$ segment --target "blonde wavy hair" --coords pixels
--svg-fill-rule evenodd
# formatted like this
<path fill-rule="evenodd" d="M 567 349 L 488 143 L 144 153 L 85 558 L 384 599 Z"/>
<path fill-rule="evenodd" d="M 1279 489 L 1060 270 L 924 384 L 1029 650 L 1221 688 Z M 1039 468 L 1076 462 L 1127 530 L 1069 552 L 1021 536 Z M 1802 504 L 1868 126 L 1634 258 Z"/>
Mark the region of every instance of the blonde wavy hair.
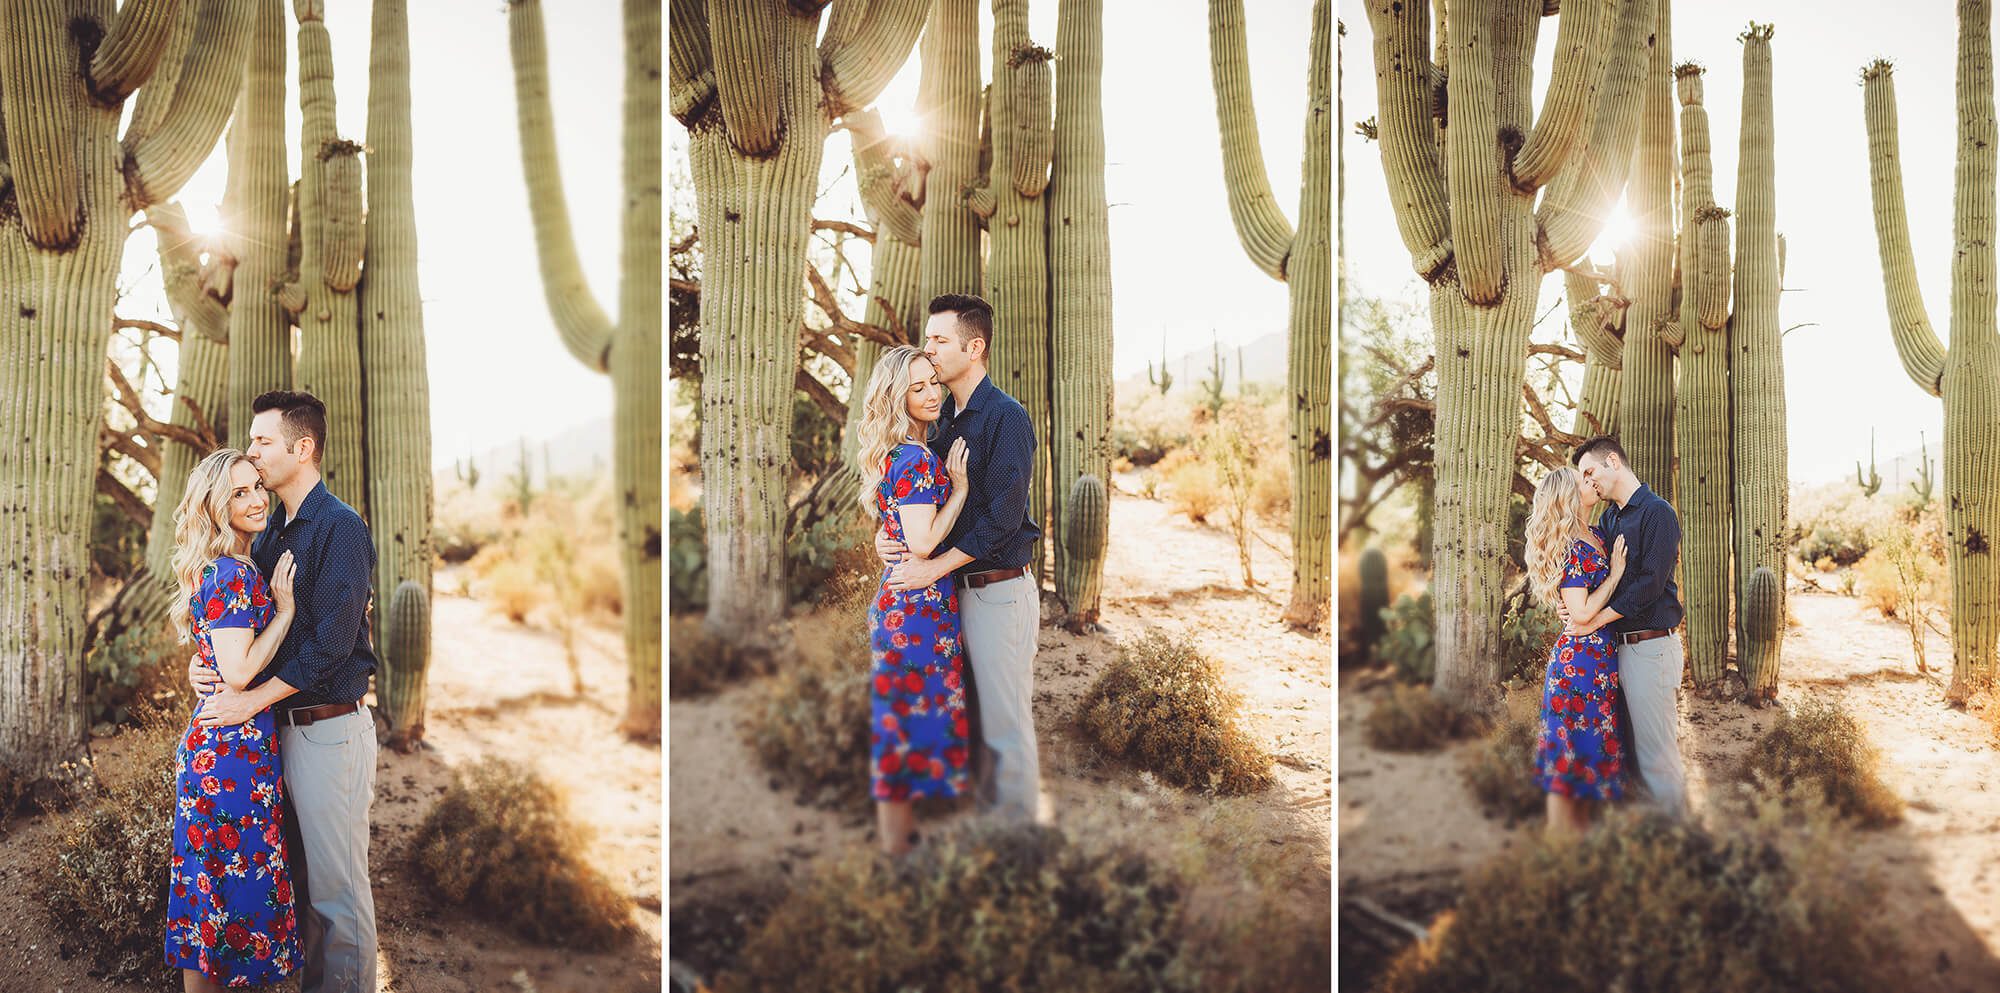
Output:
<path fill-rule="evenodd" d="M 909 416 L 907 397 L 911 383 L 910 370 L 914 361 L 927 358 L 921 350 L 906 345 L 891 347 L 880 356 L 868 381 L 862 419 L 857 429 L 858 449 L 857 460 L 861 481 L 857 497 L 869 519 L 877 520 L 876 491 L 886 471 L 885 460 L 894 449 L 914 432 L 917 422 Z M 933 424 L 925 426 L 926 441 Z"/>
<path fill-rule="evenodd" d="M 248 461 L 242 451 L 224 447 L 204 458 L 190 473 L 182 499 L 174 512 L 175 542 L 171 565 L 178 594 L 169 611 L 179 644 L 190 641 L 190 602 L 208 564 L 229 556 L 254 566 L 247 554 L 239 551 L 240 537 L 230 524 L 231 471 L 238 463 Z"/>
<path fill-rule="evenodd" d="M 1525 529 L 1526 552 L 1525 557 L 1531 589 L 1537 599 L 1550 606 L 1557 602 L 1559 588 L 1573 543 L 1582 538 L 1587 528 L 1581 492 L 1581 477 L 1575 469 L 1565 466 L 1550 471 L 1537 488 Z"/>

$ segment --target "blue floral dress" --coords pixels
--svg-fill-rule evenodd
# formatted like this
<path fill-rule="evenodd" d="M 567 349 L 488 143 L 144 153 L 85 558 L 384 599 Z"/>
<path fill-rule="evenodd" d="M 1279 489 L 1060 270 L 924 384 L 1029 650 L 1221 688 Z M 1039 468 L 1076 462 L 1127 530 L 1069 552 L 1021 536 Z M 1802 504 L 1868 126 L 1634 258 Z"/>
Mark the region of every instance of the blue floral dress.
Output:
<path fill-rule="evenodd" d="M 954 580 L 949 574 L 928 588 L 903 592 L 889 590 L 886 569 L 870 612 L 873 661 L 871 723 L 872 796 L 878 801 L 903 802 L 919 797 L 956 797 L 967 788 L 969 724 L 965 706 L 962 639 Z M 885 456 L 885 474 L 877 489 L 876 506 L 890 538 L 905 541 L 897 509 L 912 504 L 944 505 L 951 493 L 951 481 L 934 455 L 926 446 L 905 443 Z"/>
<path fill-rule="evenodd" d="M 1622 708 L 1615 644 L 1608 628 L 1581 637 L 1561 636 L 1553 647 L 1546 675 L 1541 727 L 1536 748 L 1537 784 L 1543 791 L 1578 799 L 1618 800 L 1624 789 L 1623 747 L 1619 725 Z M 1593 589 L 1609 577 L 1609 563 L 1604 553 L 1585 540 L 1574 542 L 1559 588 Z M 1592 528 L 1601 542 L 1604 535 Z"/>
<path fill-rule="evenodd" d="M 207 729 L 192 721 L 177 753 L 173 849 L 164 956 L 171 967 L 199 971 L 231 988 L 274 983 L 293 973 L 301 959 L 283 826 L 281 773 L 273 712 L 267 708 L 244 725 Z M 225 627 L 262 631 L 276 613 L 263 579 L 252 564 L 224 557 L 207 566 L 190 603 L 190 628 L 202 666 L 217 668 L 211 632 Z"/>

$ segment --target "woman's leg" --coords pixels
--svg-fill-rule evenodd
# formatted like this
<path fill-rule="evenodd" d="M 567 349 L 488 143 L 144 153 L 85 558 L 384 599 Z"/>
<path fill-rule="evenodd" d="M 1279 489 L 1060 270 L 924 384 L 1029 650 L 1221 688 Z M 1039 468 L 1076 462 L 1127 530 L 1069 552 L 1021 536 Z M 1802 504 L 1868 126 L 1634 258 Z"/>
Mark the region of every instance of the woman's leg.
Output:
<path fill-rule="evenodd" d="M 1587 826 L 1587 815 L 1583 810 L 1584 804 L 1572 798 L 1551 791 L 1547 796 L 1547 827 L 1552 832 L 1576 832 Z"/>
<path fill-rule="evenodd" d="M 911 849 L 915 828 L 914 814 L 911 802 L 877 802 L 878 836 L 883 851 L 892 856 L 901 856 Z"/>
<path fill-rule="evenodd" d="M 223 987 L 215 980 L 196 970 L 182 969 L 184 993 L 222 993 Z"/>

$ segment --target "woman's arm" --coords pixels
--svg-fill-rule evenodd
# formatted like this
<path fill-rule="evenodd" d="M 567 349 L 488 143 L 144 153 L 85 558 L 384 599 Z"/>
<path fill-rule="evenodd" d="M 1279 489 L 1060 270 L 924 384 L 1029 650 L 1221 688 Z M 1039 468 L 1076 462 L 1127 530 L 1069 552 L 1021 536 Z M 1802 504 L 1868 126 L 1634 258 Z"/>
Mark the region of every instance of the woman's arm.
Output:
<path fill-rule="evenodd" d="M 1574 627 L 1581 629 L 1583 633 L 1591 633 L 1616 618 L 1612 616 L 1600 616 L 1616 591 L 1625 571 L 1626 561 L 1624 542 L 1622 536 L 1614 544 L 1611 554 L 1611 569 L 1604 581 L 1587 593 L 1580 587 L 1567 587 L 1561 591 Z"/>
<path fill-rule="evenodd" d="M 897 513 L 905 535 L 907 548 L 918 558 L 930 559 L 949 535 L 966 501 L 967 493 L 964 488 L 956 488 L 942 507 L 929 504 L 909 504 L 898 508 Z"/>
<path fill-rule="evenodd" d="M 285 638 L 296 612 L 293 594 L 295 562 L 289 550 L 276 562 L 269 588 L 275 609 L 273 619 L 262 632 L 254 632 L 253 628 L 233 626 L 212 629 L 210 634 L 221 679 L 232 689 L 243 690 L 270 661 Z"/>

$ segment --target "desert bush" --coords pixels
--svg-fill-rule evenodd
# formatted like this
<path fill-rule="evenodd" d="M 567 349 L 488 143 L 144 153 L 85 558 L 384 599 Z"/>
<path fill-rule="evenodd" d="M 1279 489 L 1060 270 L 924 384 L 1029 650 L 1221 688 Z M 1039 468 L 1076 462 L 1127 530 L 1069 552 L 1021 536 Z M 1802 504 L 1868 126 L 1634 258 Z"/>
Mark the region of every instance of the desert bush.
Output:
<path fill-rule="evenodd" d="M 1871 888 L 1825 866 L 1826 852 L 1787 836 L 1752 831 L 1717 836 L 1694 824 L 1617 814 L 1580 838 L 1534 839 L 1474 872 L 1456 909 L 1438 919 L 1428 940 L 1410 947 L 1386 969 L 1378 989 L 1390 993 L 1564 993 L 1615 989 L 1638 993 L 1690 990 L 1736 993 L 1784 988 L 1846 993 L 1903 987 L 1889 934 L 1870 920 Z"/>
<path fill-rule="evenodd" d="M 1847 484 L 1832 484 L 1802 492 L 1791 506 L 1791 538 L 1794 551 L 1802 562 L 1816 565 L 1826 559 L 1836 566 L 1852 565 L 1866 555 L 1879 536 L 1897 523 L 1895 513 L 1890 501 L 1869 499 Z"/>
<path fill-rule="evenodd" d="M 768 673 L 772 664 L 769 653 L 755 650 L 713 635 L 699 615 L 673 615 L 668 620 L 668 686 L 670 699 L 692 698 L 712 693 L 730 684 Z"/>
<path fill-rule="evenodd" d="M 95 730 L 108 734 L 111 725 L 128 724 L 138 713 L 164 705 L 173 706 L 169 699 L 186 693 L 185 666 L 193 647 L 176 644 L 171 634 L 162 625 L 128 630 L 115 637 L 94 644 L 85 659 L 85 694 L 89 702 L 89 719 Z"/>
<path fill-rule="evenodd" d="M 1485 723 L 1475 716 L 1457 710 L 1435 696 L 1427 686 L 1392 684 L 1385 695 L 1369 713 L 1363 726 L 1370 746 L 1381 750 L 1407 752 L 1433 751 L 1450 741 L 1481 733 Z"/>
<path fill-rule="evenodd" d="M 1435 616 L 1431 594 L 1426 590 L 1420 593 L 1403 595 L 1383 612 L 1384 633 L 1375 647 L 1375 659 L 1392 664 L 1399 678 L 1406 682 L 1426 686 L 1431 683 L 1435 670 Z"/>
<path fill-rule="evenodd" d="M 1474 748 L 1461 771 L 1462 777 L 1488 817 L 1502 818 L 1510 824 L 1540 815 L 1544 808 L 1544 793 L 1535 783 L 1534 753 L 1540 729 L 1539 719 L 1530 720 L 1517 715 L 1508 718 Z"/>
<path fill-rule="evenodd" d="M 699 502 L 687 511 L 670 509 L 668 515 L 668 538 L 667 565 L 670 608 L 678 613 L 705 609 L 707 588 L 706 569 L 706 535 Z"/>
<path fill-rule="evenodd" d="M 1208 516 L 1222 506 L 1224 499 L 1223 487 L 1219 475 L 1210 463 L 1190 455 L 1187 459 L 1177 461 L 1168 469 L 1164 460 L 1161 469 L 1172 506 L 1195 523 L 1206 523 Z"/>
<path fill-rule="evenodd" d="M 94 495 L 92 507 L 93 514 L 89 554 L 92 568 L 96 573 L 114 580 L 124 580 L 134 576 L 143 564 L 149 529 L 123 510 L 117 502 L 100 491 Z"/>
<path fill-rule="evenodd" d="M 529 617 L 548 596 L 542 582 L 530 565 L 512 558 L 498 544 L 489 547 L 474 557 L 470 566 L 477 572 L 483 574 L 483 590 L 486 597 L 500 613 L 516 624 L 526 624 Z"/>
<path fill-rule="evenodd" d="M 872 648 L 867 606 L 872 587 L 852 583 L 852 588 L 816 613 L 797 621 L 798 629 L 811 635 L 797 638 L 796 651 L 752 704 L 743 728 L 747 740 L 763 765 L 782 785 L 797 792 L 802 803 L 852 811 L 866 809 L 871 802 L 867 782 L 871 698 Z"/>
<path fill-rule="evenodd" d="M 139 705 L 128 759 L 138 769 L 116 782 L 99 781 L 59 818 L 53 833 L 53 856 L 36 860 L 41 903 L 61 940 L 64 959 L 81 952 L 110 979 L 164 985 L 178 982 L 177 971 L 166 967 L 161 948 L 166 926 L 167 881 L 172 855 L 176 749 L 188 723 L 188 702 L 180 697 L 164 708 Z"/>
<path fill-rule="evenodd" d="M 1267 526 L 1289 530 L 1292 507 L 1292 476 L 1290 459 L 1275 453 L 1261 460 L 1252 474 L 1252 505 L 1259 519 Z"/>
<path fill-rule="evenodd" d="M 564 801 L 547 781 L 522 765 L 490 757 L 454 772 L 453 783 L 417 828 L 407 851 L 412 870 L 442 904 L 473 910 L 532 940 L 578 950 L 601 950 L 622 944 L 634 936 L 630 901 L 581 856 L 589 832 L 570 818 Z"/>
<path fill-rule="evenodd" d="M 1808 696 L 1794 711 L 1781 714 L 1772 728 L 1752 746 L 1733 771 L 1733 779 L 1782 797 L 1795 791 L 1816 796 L 1831 808 L 1867 827 L 1882 827 L 1901 821 L 1904 803 L 1879 777 L 1880 757 L 1861 724 L 1836 701 L 1822 695 Z"/>
<path fill-rule="evenodd" d="M 831 863 L 789 896 L 744 946 L 735 972 L 717 977 L 718 992 L 922 989 L 950 993 L 996 990 L 1036 990 L 1051 993 L 1129 993 L 1194 990 L 1198 984 L 1175 968 L 1189 887 L 1173 873 L 1138 853 L 1114 848 L 1096 851 L 1048 826 L 973 823 L 935 835 L 905 859 L 891 860 L 858 849 Z"/>
<path fill-rule="evenodd" d="M 1242 728 L 1240 696 L 1228 688 L 1219 665 L 1199 652 L 1187 637 L 1171 638 L 1156 631 L 1120 648 L 1118 656 L 1080 701 L 1074 718 L 1081 736 L 1104 753 L 1156 775 L 1171 785 L 1231 796 L 1255 792 L 1270 785 L 1272 757 Z"/>
<path fill-rule="evenodd" d="M 1511 687 L 1539 686 L 1545 674 L 1550 650 L 1564 630 L 1560 616 L 1554 608 L 1536 601 L 1530 596 L 1524 595 L 1509 601 L 1502 623 L 1502 639 L 1505 652 L 1503 681 Z"/>
<path fill-rule="evenodd" d="M 787 536 L 788 579 L 791 603 L 804 603 L 812 600 L 825 585 L 838 576 L 856 573 L 880 573 L 882 566 L 873 549 L 873 526 L 857 512 L 838 512 L 822 518 L 806 529 L 793 529 Z"/>
<path fill-rule="evenodd" d="M 1224 520 L 1237 546 L 1244 585 L 1257 586 L 1253 573 L 1250 546 L 1251 538 L 1249 517 L 1254 497 L 1255 478 L 1262 455 L 1258 441 L 1251 430 L 1254 413 L 1236 403 L 1224 408 L 1216 425 L 1202 434 L 1198 445 L 1205 462 L 1213 467 L 1220 486 Z"/>
<path fill-rule="evenodd" d="M 1189 445 L 1192 439 L 1189 428 L 1194 417 L 1186 393 L 1163 395 L 1153 390 L 1142 390 L 1129 399 L 1120 396 L 1112 423 L 1111 443 L 1113 455 L 1127 459 L 1134 467 L 1154 466 L 1171 451 Z"/>
<path fill-rule="evenodd" d="M 793 468 L 798 477 L 817 478 L 839 465 L 840 457 L 842 422 L 835 419 L 803 391 L 794 389 L 793 419 L 790 440 Z"/>

